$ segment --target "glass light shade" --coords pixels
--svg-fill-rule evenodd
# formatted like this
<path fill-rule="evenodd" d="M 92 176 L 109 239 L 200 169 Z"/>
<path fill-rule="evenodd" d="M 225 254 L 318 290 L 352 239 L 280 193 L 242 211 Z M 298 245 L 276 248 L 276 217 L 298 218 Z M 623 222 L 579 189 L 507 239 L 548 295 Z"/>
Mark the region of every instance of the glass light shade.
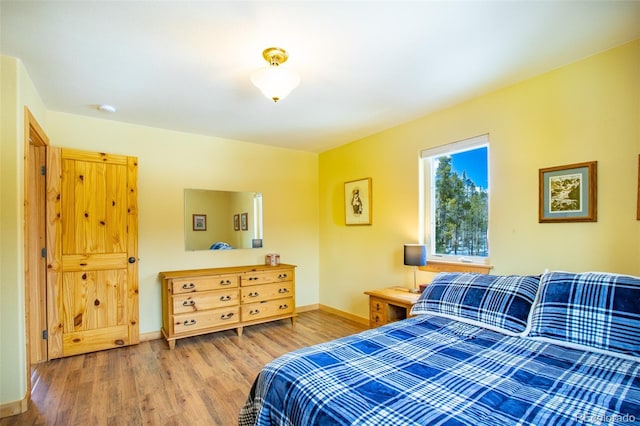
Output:
<path fill-rule="evenodd" d="M 404 265 L 417 266 L 425 266 L 427 262 L 426 255 L 426 246 L 419 244 L 404 244 Z"/>
<path fill-rule="evenodd" d="M 290 92 L 298 86 L 300 79 L 296 73 L 280 66 L 269 66 L 255 71 L 251 76 L 251 80 L 254 85 L 259 88 L 264 95 L 275 102 L 285 98 Z"/>

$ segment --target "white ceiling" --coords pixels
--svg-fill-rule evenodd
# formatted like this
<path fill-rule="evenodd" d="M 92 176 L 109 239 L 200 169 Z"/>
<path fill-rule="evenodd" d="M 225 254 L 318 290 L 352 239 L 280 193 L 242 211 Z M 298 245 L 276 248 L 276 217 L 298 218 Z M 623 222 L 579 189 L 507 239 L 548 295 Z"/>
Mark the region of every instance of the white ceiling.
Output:
<path fill-rule="evenodd" d="M 640 1 L 292 1 L 0 1 L 0 53 L 21 59 L 48 109 L 52 110 L 307 151 L 321 152 L 479 95 L 531 77 L 640 37 Z M 269 46 L 281 46 L 289 52 L 287 66 L 301 74 L 301 85 L 277 105 L 265 98 L 250 81 L 251 71 L 266 65 L 260 53 Z M 103 102 L 115 106 L 118 112 L 107 115 L 95 107 Z"/>

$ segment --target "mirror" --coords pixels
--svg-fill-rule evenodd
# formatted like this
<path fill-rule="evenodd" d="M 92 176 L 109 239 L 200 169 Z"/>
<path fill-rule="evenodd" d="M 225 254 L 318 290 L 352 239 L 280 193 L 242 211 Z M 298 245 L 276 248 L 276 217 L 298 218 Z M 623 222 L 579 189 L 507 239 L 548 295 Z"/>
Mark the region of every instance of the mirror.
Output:
<path fill-rule="evenodd" d="M 186 251 L 205 250 L 221 250 L 255 248 L 262 247 L 263 230 L 262 209 L 262 194 L 255 192 L 245 192 L 223 191 L 196 189 L 185 189 L 184 193 L 185 205 L 185 218 L 184 222 L 185 240 L 185 247 Z"/>

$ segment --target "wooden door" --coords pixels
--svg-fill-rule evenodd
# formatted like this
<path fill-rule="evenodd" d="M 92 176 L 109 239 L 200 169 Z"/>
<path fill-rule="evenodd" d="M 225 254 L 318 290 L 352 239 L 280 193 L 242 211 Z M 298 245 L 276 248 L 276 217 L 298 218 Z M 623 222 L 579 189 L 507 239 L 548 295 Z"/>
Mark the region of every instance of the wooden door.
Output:
<path fill-rule="evenodd" d="M 47 266 L 48 354 L 51 359 L 139 343 L 138 304 L 137 228 L 137 158 L 53 147 L 48 150 L 47 173 Z"/>

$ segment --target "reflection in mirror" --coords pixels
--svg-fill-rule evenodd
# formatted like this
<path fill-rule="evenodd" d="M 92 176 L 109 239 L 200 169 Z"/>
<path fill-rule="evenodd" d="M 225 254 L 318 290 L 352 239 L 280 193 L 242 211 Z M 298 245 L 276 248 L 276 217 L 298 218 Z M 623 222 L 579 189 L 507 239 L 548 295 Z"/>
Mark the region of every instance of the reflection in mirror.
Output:
<path fill-rule="evenodd" d="M 241 192 L 194 189 L 185 189 L 184 193 L 185 203 L 185 218 L 184 222 L 185 240 L 185 247 L 186 251 L 205 250 L 224 250 L 262 247 L 263 230 L 262 209 L 262 194 L 255 192 Z"/>

